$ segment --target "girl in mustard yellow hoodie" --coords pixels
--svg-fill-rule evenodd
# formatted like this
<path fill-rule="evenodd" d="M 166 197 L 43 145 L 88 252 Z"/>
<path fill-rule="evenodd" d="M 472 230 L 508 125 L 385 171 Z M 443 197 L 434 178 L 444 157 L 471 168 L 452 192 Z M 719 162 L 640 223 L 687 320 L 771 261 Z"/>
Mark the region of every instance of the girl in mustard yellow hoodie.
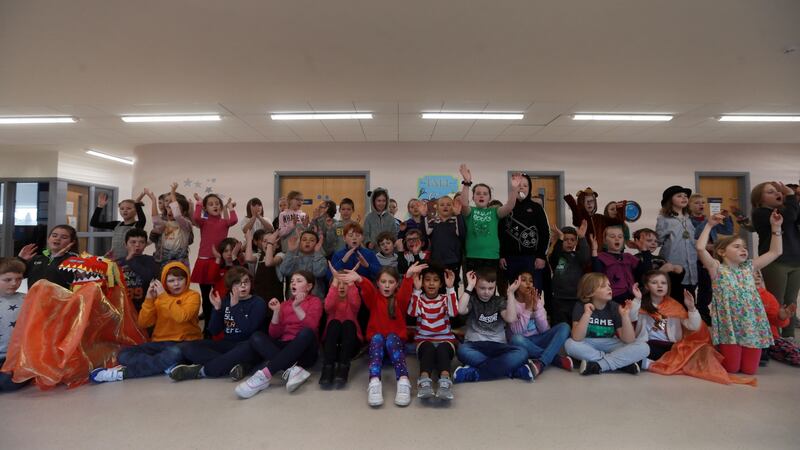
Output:
<path fill-rule="evenodd" d="M 177 344 L 184 341 L 198 340 L 202 338 L 202 332 L 198 322 L 198 314 L 201 302 L 200 294 L 189 289 L 189 270 L 183 263 L 175 261 L 165 265 L 162 271 L 161 281 L 154 280 L 150 286 L 138 317 L 138 326 L 143 329 L 154 327 L 151 342 L 121 350 L 118 359 L 121 365 L 111 368 L 99 368 L 92 371 L 89 376 L 90 380 L 95 383 L 118 381 L 125 379 L 150 376 L 162 373 L 182 360 L 182 355 Z"/>

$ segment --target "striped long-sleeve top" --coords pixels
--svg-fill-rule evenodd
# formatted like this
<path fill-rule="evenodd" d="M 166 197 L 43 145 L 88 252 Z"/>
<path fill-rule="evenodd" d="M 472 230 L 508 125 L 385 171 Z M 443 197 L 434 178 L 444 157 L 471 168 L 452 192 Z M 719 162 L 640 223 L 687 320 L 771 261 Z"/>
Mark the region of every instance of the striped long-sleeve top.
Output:
<path fill-rule="evenodd" d="M 446 293 L 431 299 L 420 291 L 415 291 L 412 295 L 408 310 L 408 316 L 417 318 L 417 326 L 415 340 L 417 344 L 424 342 L 456 342 L 456 338 L 452 332 L 449 318 L 458 315 L 456 291 L 452 288 L 447 288 Z"/>

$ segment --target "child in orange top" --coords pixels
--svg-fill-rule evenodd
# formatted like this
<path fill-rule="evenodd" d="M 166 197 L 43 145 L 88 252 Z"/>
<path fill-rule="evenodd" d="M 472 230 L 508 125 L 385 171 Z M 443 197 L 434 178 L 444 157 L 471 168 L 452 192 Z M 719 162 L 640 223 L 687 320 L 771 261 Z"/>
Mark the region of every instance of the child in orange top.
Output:
<path fill-rule="evenodd" d="M 143 329 L 154 326 L 151 342 L 121 350 L 118 359 L 121 365 L 109 369 L 99 368 L 92 371 L 89 376 L 90 380 L 95 383 L 118 381 L 125 379 L 150 376 L 162 373 L 181 361 L 182 355 L 177 343 L 185 341 L 198 340 L 203 337 L 198 322 L 198 314 L 201 302 L 199 293 L 189 289 L 189 272 L 187 267 L 179 262 L 171 262 L 163 268 L 161 282 L 154 280 L 150 286 L 138 317 L 138 326 Z"/>
<path fill-rule="evenodd" d="M 773 359 L 794 366 L 800 366 L 800 347 L 793 342 L 785 338 L 781 337 L 779 329 L 786 327 L 790 324 L 791 318 L 796 312 L 797 304 L 787 305 L 780 305 L 774 295 L 767 290 L 764 284 L 760 271 L 754 271 L 754 275 L 756 286 L 761 297 L 774 339 L 774 344 L 765 352 Z"/>

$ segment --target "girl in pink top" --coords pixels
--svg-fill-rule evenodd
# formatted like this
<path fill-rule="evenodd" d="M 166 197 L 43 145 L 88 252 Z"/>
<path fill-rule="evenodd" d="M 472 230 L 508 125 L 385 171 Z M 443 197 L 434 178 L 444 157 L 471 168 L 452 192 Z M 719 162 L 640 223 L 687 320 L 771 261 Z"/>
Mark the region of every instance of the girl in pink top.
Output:
<path fill-rule="evenodd" d="M 362 332 L 357 320 L 357 315 L 361 304 L 361 300 L 358 290 L 353 283 L 348 283 L 338 279 L 336 270 L 331 266 L 329 267 L 333 275 L 330 288 L 325 300 L 324 308 L 327 315 L 327 322 L 323 338 L 323 363 L 322 372 L 319 383 L 324 389 L 334 385 L 338 388 L 343 387 L 347 382 L 351 360 L 355 355 L 360 344 L 363 339 Z"/>
<path fill-rule="evenodd" d="M 305 369 L 313 366 L 317 358 L 317 333 L 322 313 L 322 304 L 320 299 L 310 294 L 314 286 L 314 277 L 309 271 L 296 271 L 290 278 L 291 297 L 281 304 L 275 297 L 269 301 L 268 306 L 274 312 L 269 327 L 269 335 L 259 331 L 252 334 L 249 340 L 252 347 L 267 363 L 265 367 L 237 386 L 235 390 L 240 398 L 249 398 L 268 387 L 274 374 L 283 370 L 283 378 L 287 380 L 286 387 L 289 392 L 296 390 L 311 374 Z"/>
<path fill-rule="evenodd" d="M 238 221 L 236 213 L 234 209 L 236 205 L 230 197 L 223 207 L 222 199 L 216 194 L 210 194 L 201 199 L 199 195 L 195 192 L 194 197 L 196 201 L 193 222 L 200 230 L 201 237 L 198 255 L 191 274 L 191 282 L 200 284 L 202 296 L 202 318 L 204 322 L 204 336 L 208 337 L 208 325 L 213 307 L 210 300 L 210 294 L 215 280 L 210 275 L 209 266 L 213 264 L 215 258 L 212 249 L 218 246 L 222 240 L 226 238 L 230 227 L 234 226 Z M 204 210 L 206 217 L 201 214 Z"/>

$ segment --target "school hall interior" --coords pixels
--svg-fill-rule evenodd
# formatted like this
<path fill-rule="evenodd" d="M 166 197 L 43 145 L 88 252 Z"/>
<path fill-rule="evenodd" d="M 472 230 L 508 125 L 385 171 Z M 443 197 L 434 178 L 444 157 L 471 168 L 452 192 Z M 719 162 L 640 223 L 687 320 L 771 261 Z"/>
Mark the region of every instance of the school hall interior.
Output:
<path fill-rule="evenodd" d="M 397 203 L 396 219 L 407 221 L 409 199 L 430 200 L 462 191 L 460 164 L 468 164 L 474 182 L 491 186 L 493 197 L 506 204 L 515 172 L 528 175 L 530 196 L 543 206 L 549 227 L 573 226 L 573 212 L 563 198 L 589 188 L 596 192 L 599 214 L 608 203 L 624 201 L 628 229 L 657 228 L 665 188 L 679 186 L 704 194 L 711 212 L 739 210 L 745 219 L 752 213 L 751 190 L 762 182 L 800 183 L 800 2 L 735 0 L 495 1 L 336 1 L 178 0 L 133 2 L 120 0 L 0 0 L 0 257 L 15 257 L 31 242 L 44 249 L 51 229 L 63 223 L 75 228 L 80 250 L 103 256 L 111 250 L 115 232 L 89 225 L 100 198 L 108 198 L 101 220 L 121 220 L 116 205 L 145 191 L 168 194 L 172 183 L 190 200 L 213 193 L 235 202 L 239 221 L 227 235 L 243 242 L 247 200 L 260 198 L 266 222 L 279 217 L 281 200 L 294 190 L 303 193 L 302 211 L 313 217 L 321 201 L 352 198 L 355 219 L 362 223 L 372 209 L 370 194 L 383 187 Z M 412 391 L 409 406 L 395 406 L 395 373 L 388 363 L 382 370 L 384 405 L 368 406 L 369 354 L 353 359 L 347 384 L 341 389 L 320 388 L 321 358 L 309 368 L 310 378 L 291 394 L 277 373 L 270 387 L 250 400 L 238 398 L 230 377 L 174 382 L 167 375 L 43 390 L 34 385 L 0 395 L 0 449 L 185 448 L 488 448 L 797 448 L 800 411 L 799 368 L 774 360 L 757 370 L 757 386 L 719 383 L 681 374 L 664 375 L 645 370 L 635 376 L 618 371 L 589 376 L 549 367 L 531 382 L 509 379 L 454 384 L 452 402 L 417 399 L 418 357 L 406 355 Z M 759 238 L 736 221 L 733 231 L 756 257 Z M 193 267 L 200 254 L 201 230 L 196 226 L 186 257 Z M 144 195 L 145 231 L 152 231 L 151 201 Z"/>

